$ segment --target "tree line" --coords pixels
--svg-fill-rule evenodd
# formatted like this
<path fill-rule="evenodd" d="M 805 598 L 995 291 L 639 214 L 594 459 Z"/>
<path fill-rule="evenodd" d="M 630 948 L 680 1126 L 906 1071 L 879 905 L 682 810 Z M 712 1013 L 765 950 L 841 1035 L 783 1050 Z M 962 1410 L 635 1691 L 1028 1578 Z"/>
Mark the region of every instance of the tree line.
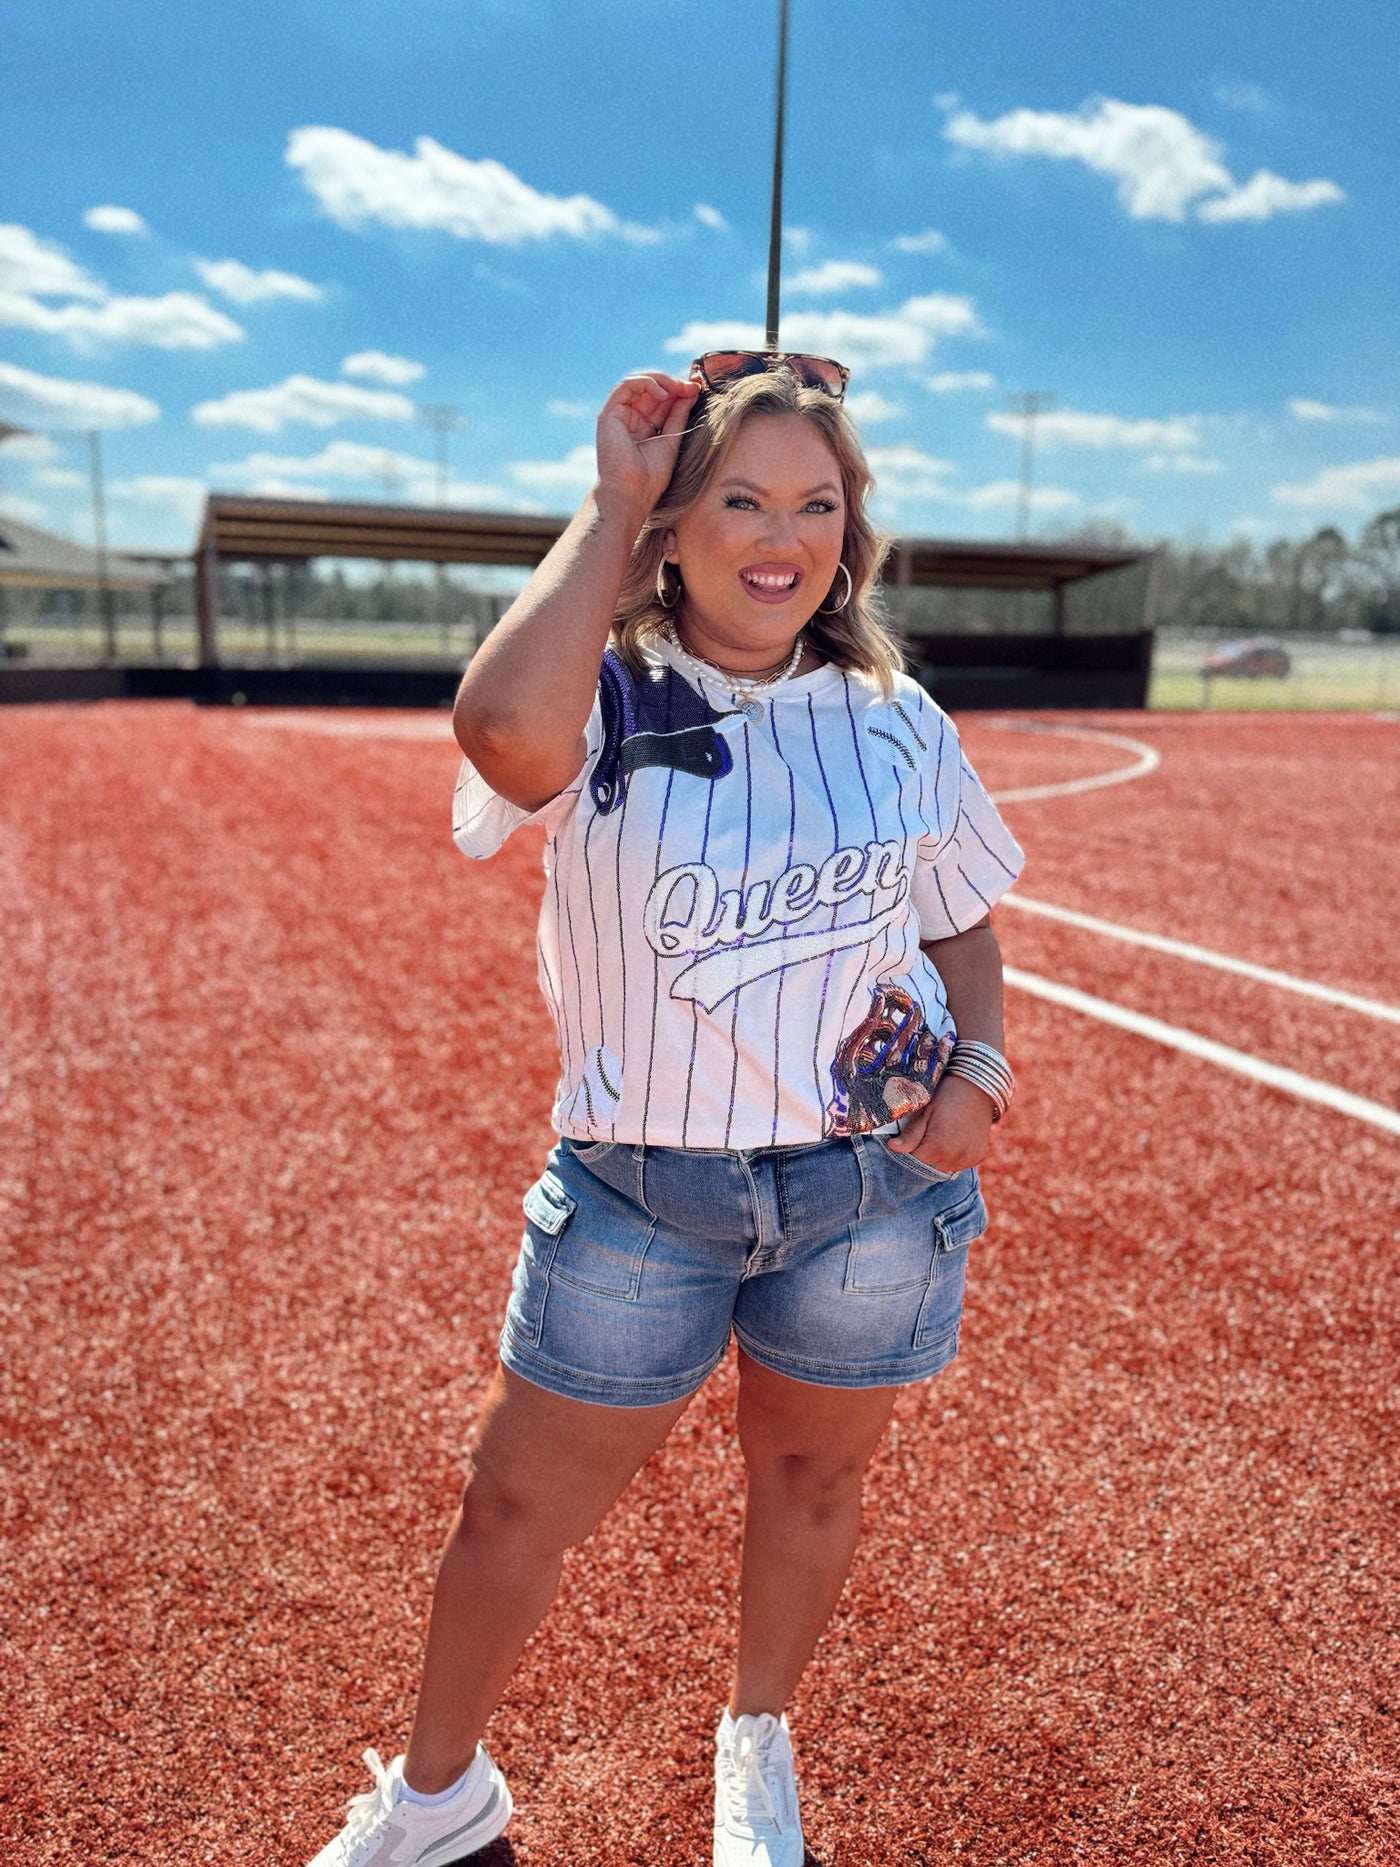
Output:
<path fill-rule="evenodd" d="M 1222 547 L 1171 540 L 1160 546 L 1156 611 L 1158 626 L 1219 634 L 1278 635 L 1364 630 L 1374 634 L 1400 634 L 1400 506 L 1377 514 L 1352 541 L 1331 525 L 1300 541 L 1280 539 L 1262 544 L 1242 537 Z M 1097 542 L 1135 542 L 1125 528 L 1093 528 L 1092 537 Z M 1083 531 L 1075 535 L 1079 541 L 1089 541 Z"/>

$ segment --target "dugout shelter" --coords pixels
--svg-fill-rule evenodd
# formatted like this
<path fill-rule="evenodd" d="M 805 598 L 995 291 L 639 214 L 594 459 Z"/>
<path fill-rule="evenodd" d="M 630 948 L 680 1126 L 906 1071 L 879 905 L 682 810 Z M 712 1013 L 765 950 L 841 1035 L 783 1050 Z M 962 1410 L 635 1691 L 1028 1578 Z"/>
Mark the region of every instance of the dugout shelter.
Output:
<path fill-rule="evenodd" d="M 907 642 L 911 666 L 939 702 L 950 709 L 1140 707 L 1145 704 L 1153 637 L 1154 553 L 1140 549 L 1075 543 L 1015 544 L 902 537 L 885 564 L 886 597 Z M 533 568 L 569 522 L 561 517 L 219 494 L 209 495 L 193 560 L 198 652 L 194 668 L 120 666 L 85 670 L 84 695 L 186 695 L 209 702 L 431 706 L 451 702 L 462 660 L 416 654 L 411 665 L 380 659 L 371 665 L 306 658 L 290 663 L 226 653 L 221 638 L 220 571 L 231 565 L 260 568 L 357 559 L 456 566 Z M 0 676 L 0 698 L 57 698 L 53 691 L 22 693 Z"/>
<path fill-rule="evenodd" d="M 1084 544 L 1011 544 L 912 538 L 898 541 L 885 566 L 888 599 L 909 644 L 911 664 L 942 705 L 959 709 L 986 707 L 1140 707 L 1145 704 L 1154 622 L 1155 556 L 1147 550 Z M 202 667 L 219 667 L 218 567 L 224 561 L 274 562 L 343 557 L 534 567 L 569 522 L 565 518 L 210 495 L 196 556 L 196 589 Z"/>

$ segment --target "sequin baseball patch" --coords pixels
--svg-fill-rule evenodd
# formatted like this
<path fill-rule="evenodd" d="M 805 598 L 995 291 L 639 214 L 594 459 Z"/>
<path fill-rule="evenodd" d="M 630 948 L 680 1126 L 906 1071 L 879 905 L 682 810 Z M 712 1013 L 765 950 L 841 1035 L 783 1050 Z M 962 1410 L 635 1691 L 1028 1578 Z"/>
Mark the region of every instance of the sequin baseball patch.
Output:
<path fill-rule="evenodd" d="M 871 1132 L 926 1105 L 952 1051 L 952 1034 L 935 1039 L 914 999 L 899 986 L 887 984 L 872 988 L 870 1009 L 864 1019 L 842 1040 L 832 1065 L 834 1095 L 827 1108 L 829 1135 L 846 1136 Z"/>

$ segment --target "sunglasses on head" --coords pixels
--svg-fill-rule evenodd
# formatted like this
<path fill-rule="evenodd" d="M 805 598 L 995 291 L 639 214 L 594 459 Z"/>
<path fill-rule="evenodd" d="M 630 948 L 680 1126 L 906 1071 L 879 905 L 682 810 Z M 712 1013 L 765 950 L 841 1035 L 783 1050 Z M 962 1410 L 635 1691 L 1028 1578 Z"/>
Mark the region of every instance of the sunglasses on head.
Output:
<path fill-rule="evenodd" d="M 689 375 L 692 380 L 698 380 L 707 390 L 718 391 L 740 379 L 780 368 L 788 369 L 802 385 L 820 390 L 839 401 L 844 398 L 850 372 L 847 367 L 831 358 L 803 353 L 786 353 L 771 351 L 730 350 L 706 352 L 691 363 Z"/>

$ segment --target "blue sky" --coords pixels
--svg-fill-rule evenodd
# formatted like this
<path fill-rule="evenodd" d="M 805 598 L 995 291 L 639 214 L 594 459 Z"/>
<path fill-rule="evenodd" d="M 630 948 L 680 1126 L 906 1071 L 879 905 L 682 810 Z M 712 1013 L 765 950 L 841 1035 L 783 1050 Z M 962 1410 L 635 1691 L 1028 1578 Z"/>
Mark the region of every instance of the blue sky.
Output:
<path fill-rule="evenodd" d="M 6 73 L 0 207 L 0 417 L 41 432 L 0 446 L 0 506 L 43 526 L 89 538 L 84 428 L 103 427 L 113 538 L 127 546 L 178 549 L 191 542 L 205 487 L 353 498 L 433 498 L 433 442 L 418 405 L 453 404 L 450 498 L 463 506 L 569 511 L 590 482 L 593 411 L 629 368 L 686 365 L 694 349 L 762 328 L 774 59 L 768 1 L 283 0 L 270 4 L 0 0 Z M 1070 0 L 1046 10 L 1015 0 L 792 0 L 784 340 L 850 362 L 854 408 L 880 483 L 880 517 L 906 534 L 1011 536 L 1021 447 L 1008 396 L 1048 389 L 1058 408 L 1040 421 L 1032 530 L 1042 536 L 1113 518 L 1146 537 L 1298 536 L 1330 522 L 1351 533 L 1400 497 L 1400 172 L 1393 12 L 1372 0 L 1243 0 L 1147 9 L 1129 0 Z"/>

